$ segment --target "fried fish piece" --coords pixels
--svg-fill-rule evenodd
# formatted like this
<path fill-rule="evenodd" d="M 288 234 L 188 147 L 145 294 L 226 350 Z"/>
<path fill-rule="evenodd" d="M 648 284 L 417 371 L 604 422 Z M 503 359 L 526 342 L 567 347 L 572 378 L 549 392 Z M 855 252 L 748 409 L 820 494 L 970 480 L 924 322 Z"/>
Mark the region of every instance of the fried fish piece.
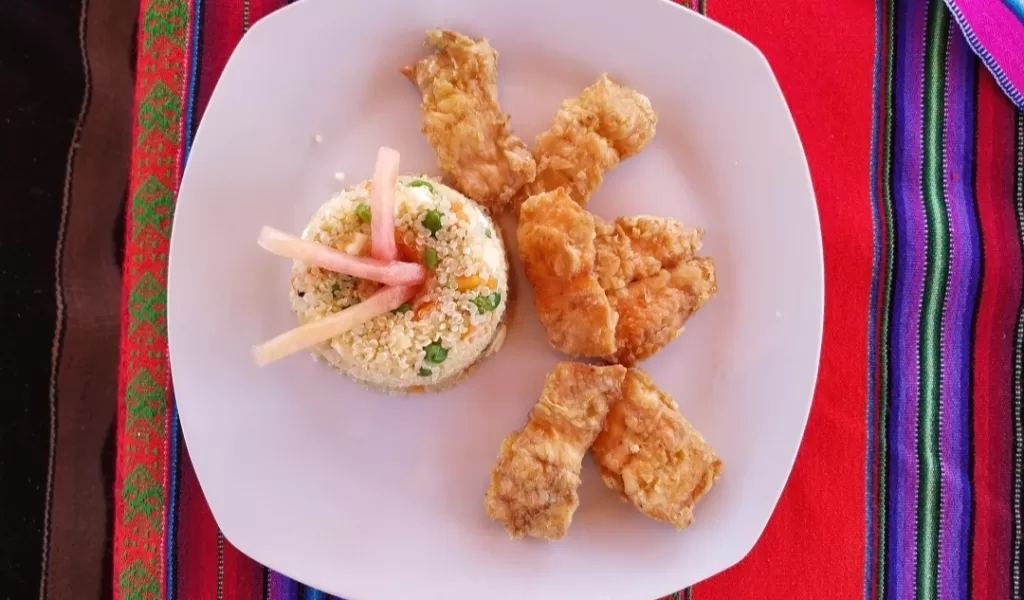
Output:
<path fill-rule="evenodd" d="M 551 128 L 537 136 L 532 152 L 537 164 L 537 175 L 534 181 L 524 186 L 518 198 L 520 204 L 532 195 L 565 187 L 574 201 L 583 205 L 602 182 L 604 173 L 642 150 L 654 137 L 658 118 L 648 98 L 635 90 L 612 81 L 607 74 L 602 74 L 595 83 L 585 89 L 576 97 L 564 101 L 556 115 Z"/>
<path fill-rule="evenodd" d="M 425 45 L 434 50 L 434 54 L 403 68 L 402 72 L 418 86 L 421 92 L 422 131 L 436 151 L 439 169 L 449 176 L 458 190 L 493 211 L 499 211 L 507 205 L 521 187 L 536 177 L 536 164 L 524 141 L 512 133 L 508 116 L 499 106 L 497 87 L 497 52 L 484 37 L 478 40 L 450 30 L 428 30 L 425 37 Z"/>
<path fill-rule="evenodd" d="M 613 354 L 616 350 L 615 334 L 618 317 L 595 275 L 596 249 L 596 218 L 574 203 L 562 187 L 553 191 L 535 196 L 522 206 L 517 233 L 519 250 L 527 277 L 534 289 L 535 309 L 553 347 L 568 355 L 593 357 Z"/>
<path fill-rule="evenodd" d="M 509 434 L 503 441 L 485 496 L 485 509 L 492 519 L 503 522 L 510 537 L 516 539 L 525 536 L 553 540 L 562 538 L 566 533 L 579 502 L 577 491 L 579 485 L 582 459 L 598 434 L 611 404 L 618 400 L 626 369 L 620 366 L 595 366 L 578 363 L 559 363 L 546 378 L 540 399 L 531 412 L 526 426 L 520 431 Z"/>
<path fill-rule="evenodd" d="M 646 216 L 617 219 L 608 223 L 589 213 L 572 200 L 565 188 L 532 196 L 522 207 L 517 234 L 519 250 L 527 277 L 534 290 L 535 308 L 553 348 L 572 356 L 593 357 L 630 366 L 652 356 L 680 334 L 687 319 L 717 292 L 717 280 L 713 258 L 694 256 L 701 246 L 703 230 L 690 228 L 675 220 Z"/>
<path fill-rule="evenodd" d="M 599 467 L 603 481 L 647 516 L 672 525 L 679 531 L 693 523 L 693 508 L 720 477 L 724 464 L 703 437 L 678 411 L 678 406 L 670 396 L 659 388 L 645 372 L 631 367 L 626 374 L 620 400 L 612 405 L 602 430 L 592 447 L 593 455 Z"/>
<path fill-rule="evenodd" d="M 619 317 L 616 328 L 616 351 L 605 356 L 606 360 L 630 366 L 653 355 L 681 333 L 686 320 L 704 304 L 718 290 L 713 258 L 693 256 L 701 247 L 704 230 L 687 227 L 675 220 L 644 216 L 630 218 L 618 218 L 613 223 L 597 223 L 598 234 L 595 240 L 596 258 L 595 272 L 613 310 Z"/>

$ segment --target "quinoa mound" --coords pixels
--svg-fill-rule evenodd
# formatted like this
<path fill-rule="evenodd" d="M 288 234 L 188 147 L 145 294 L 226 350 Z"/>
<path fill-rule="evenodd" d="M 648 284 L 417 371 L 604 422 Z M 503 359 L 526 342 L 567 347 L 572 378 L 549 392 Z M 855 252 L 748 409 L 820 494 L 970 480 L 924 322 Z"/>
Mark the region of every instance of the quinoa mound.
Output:
<path fill-rule="evenodd" d="M 498 350 L 503 339 L 509 294 L 509 272 L 507 255 L 498 227 L 479 205 L 443 184 L 425 176 L 399 176 L 395 194 L 395 234 L 400 260 L 424 264 L 428 269 L 428 279 L 412 301 L 313 348 L 313 354 L 365 386 L 391 393 L 405 393 L 441 389 L 455 384 L 467 370 L 484 357 Z M 380 284 L 294 262 L 290 293 L 291 304 L 301 324 L 319 319 L 368 299 Z M 368 180 L 336 194 L 316 212 L 301 237 L 343 251 L 369 253 L 370 221 L 369 201 L 371 184 Z"/>

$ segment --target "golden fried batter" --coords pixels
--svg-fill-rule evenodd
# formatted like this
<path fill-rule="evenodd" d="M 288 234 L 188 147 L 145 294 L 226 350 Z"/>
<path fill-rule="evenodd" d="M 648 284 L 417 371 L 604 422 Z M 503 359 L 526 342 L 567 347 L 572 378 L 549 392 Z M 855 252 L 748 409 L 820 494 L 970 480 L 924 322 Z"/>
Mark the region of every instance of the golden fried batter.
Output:
<path fill-rule="evenodd" d="M 517 234 L 519 248 L 528 280 L 533 284 L 535 308 L 553 347 L 572 356 L 606 356 L 616 352 L 615 331 L 618 317 L 594 274 L 596 255 L 595 241 L 596 237 L 595 218 L 571 200 L 564 189 L 560 189 L 533 197 L 522 207 Z"/>
<path fill-rule="evenodd" d="M 523 185 L 534 180 L 537 166 L 524 141 L 512 133 L 508 115 L 499 107 L 497 87 L 497 52 L 486 39 L 476 40 L 450 30 L 431 30 L 426 32 L 425 44 L 437 52 L 413 65 L 403 67 L 402 72 L 418 86 L 422 94 L 421 112 L 423 120 L 422 131 L 436 151 L 439 169 L 450 176 L 458 190 L 493 211 L 501 210 Z"/>
<path fill-rule="evenodd" d="M 616 332 L 617 352 L 604 358 L 609 361 L 631 366 L 655 354 L 682 333 L 684 324 L 689 317 L 708 301 L 717 288 L 713 258 L 708 257 L 690 257 L 668 269 L 664 268 L 653 276 L 633 281 L 625 287 L 608 291 L 607 295 L 612 308 L 619 316 Z"/>
<path fill-rule="evenodd" d="M 713 258 L 693 256 L 700 249 L 703 230 L 688 228 L 675 220 L 652 217 L 620 218 L 607 224 L 575 203 L 563 187 L 531 197 L 522 207 L 517 237 L 526 275 L 534 289 L 536 311 L 547 333 L 549 343 L 557 350 L 573 356 L 595 357 L 630 366 L 655 354 L 681 333 L 685 321 L 718 291 Z"/>
<path fill-rule="evenodd" d="M 637 369 L 629 369 L 622 386 L 622 398 L 611 407 L 603 429 L 593 445 L 592 451 L 606 485 L 630 501 L 643 513 L 653 518 L 674 525 L 679 531 L 693 523 L 693 507 L 719 478 L 723 464 L 701 435 L 678 413 L 678 407 L 669 395 L 658 388 L 647 374 Z"/>
<path fill-rule="evenodd" d="M 533 150 L 537 165 L 537 179 L 524 187 L 519 196 L 520 203 L 532 195 L 562 187 L 566 188 L 573 200 L 582 206 L 601 183 L 605 172 L 627 158 L 641 151 L 654 136 L 657 118 L 648 98 L 634 90 L 614 82 L 605 73 L 576 97 L 563 102 L 551 128 L 537 136 Z"/>
<path fill-rule="evenodd" d="M 546 378 L 540 400 L 534 407 L 523 430 L 511 433 L 503 441 L 485 498 L 485 508 L 491 518 L 504 523 L 510 537 L 516 540 L 524 535 L 551 540 L 562 538 L 566 533 L 579 502 L 577 491 L 579 485 L 582 458 L 600 431 L 610 405 L 618 399 L 626 369 L 620 366 L 601 367 L 575 363 L 559 363 Z"/>

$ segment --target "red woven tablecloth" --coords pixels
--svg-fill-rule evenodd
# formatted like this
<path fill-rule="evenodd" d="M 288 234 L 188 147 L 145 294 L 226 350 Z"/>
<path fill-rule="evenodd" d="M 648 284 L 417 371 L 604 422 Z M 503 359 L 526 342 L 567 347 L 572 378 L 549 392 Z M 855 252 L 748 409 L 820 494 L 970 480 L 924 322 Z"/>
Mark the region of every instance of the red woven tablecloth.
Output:
<path fill-rule="evenodd" d="M 780 598 L 1020 598 L 1024 432 L 1022 428 L 1022 365 L 1021 245 L 1024 222 L 1024 121 L 977 61 L 942 2 L 923 0 L 840 0 L 782 3 L 759 0 L 711 0 L 692 6 L 750 39 L 769 58 L 789 103 L 806 150 L 819 203 L 826 262 L 826 316 L 820 375 L 810 421 L 790 481 L 761 540 L 741 564 L 680 594 L 701 599 Z M 166 358 L 165 286 L 168 244 L 176 188 L 192 134 L 226 59 L 249 25 L 282 5 L 281 0 L 144 0 L 140 19 L 136 111 L 124 289 L 115 522 L 114 590 L 117 598 L 316 598 L 320 594 L 256 565 L 224 542 L 205 504 L 178 429 Z"/>

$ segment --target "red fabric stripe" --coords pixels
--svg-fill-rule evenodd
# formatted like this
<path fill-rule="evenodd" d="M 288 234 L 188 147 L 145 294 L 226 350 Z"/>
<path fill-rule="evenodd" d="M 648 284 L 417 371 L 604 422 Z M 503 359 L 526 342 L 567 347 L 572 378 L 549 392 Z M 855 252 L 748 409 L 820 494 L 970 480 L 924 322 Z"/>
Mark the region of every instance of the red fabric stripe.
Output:
<path fill-rule="evenodd" d="M 199 83 L 195 114 L 197 119 L 203 115 L 211 94 L 233 50 L 242 36 L 243 10 L 243 0 L 207 0 L 202 5 L 203 14 L 202 43 L 199 70 Z"/>
<path fill-rule="evenodd" d="M 126 241 L 123 280 L 123 298 L 127 313 L 122 322 L 121 362 L 119 366 L 118 449 L 115 489 L 113 595 L 115 599 L 141 596 L 162 600 L 166 595 L 165 582 L 168 469 L 168 425 L 171 414 L 170 376 L 167 360 L 165 297 L 171 208 L 162 201 L 177 190 L 181 163 L 181 144 L 185 123 L 181 110 L 165 104 L 168 95 L 177 97 L 179 107 L 184 107 L 189 64 L 185 52 L 192 45 L 191 21 L 180 35 L 170 35 L 144 27 L 140 29 L 135 104 L 136 123 L 133 132 L 131 193 L 126 219 Z M 171 9 L 158 3 L 140 3 L 140 23 L 163 22 Z M 142 118 L 144 113 L 152 117 L 153 111 L 170 120 L 165 131 L 160 123 Z M 186 7 L 190 15 L 195 6 L 190 1 Z"/>
<path fill-rule="evenodd" d="M 263 570 L 261 566 L 243 554 L 232 545 L 225 541 L 224 550 L 224 600 L 255 600 L 261 598 L 263 593 Z"/>
<path fill-rule="evenodd" d="M 181 528 L 190 527 L 189 539 L 195 546 L 188 548 L 179 543 L 179 572 L 181 576 L 179 598 L 213 598 L 217 590 L 217 550 L 218 528 L 198 485 L 190 459 L 186 458 L 182 466 Z M 208 1 L 204 3 L 203 33 L 199 88 L 196 107 L 197 118 L 201 118 L 214 88 L 231 54 L 242 37 L 246 0 Z M 252 600 L 263 596 L 263 568 L 225 541 L 224 545 L 223 600 Z M 286 3 L 282 0 L 248 0 L 248 18 L 250 25 Z M 186 492 L 191 494 L 190 501 L 185 499 Z M 189 565 L 184 562 L 187 557 Z"/>
<path fill-rule="evenodd" d="M 789 3 L 709 2 L 709 16 L 752 40 L 769 59 L 788 101 L 805 146 L 819 203 L 826 267 L 826 309 L 822 359 L 814 405 L 794 471 L 764 535 L 749 556 L 732 569 L 697 586 L 694 598 L 731 600 L 758 596 L 769 588 L 773 597 L 793 599 L 860 598 L 864 590 L 866 353 L 873 229 L 869 191 L 871 143 L 874 25 L 873 3 L 849 0 L 818 3 Z"/>
<path fill-rule="evenodd" d="M 218 555 L 217 544 L 217 527 L 198 483 L 188 453 L 184 452 L 182 456 L 176 551 L 178 560 L 176 585 L 178 598 L 185 599 L 212 598 L 216 596 Z"/>
<path fill-rule="evenodd" d="M 1009 589 L 1009 559 L 1011 520 L 1009 501 L 1010 489 L 1012 432 L 1010 415 L 1012 394 L 1013 344 L 1022 283 L 1021 257 L 1013 199 L 1014 109 L 986 70 L 979 69 L 976 194 L 983 236 L 984 264 L 983 281 L 975 334 L 973 386 L 973 458 L 975 505 L 975 524 L 972 554 L 973 598 L 993 598 L 1005 595 Z"/>
<path fill-rule="evenodd" d="M 287 4 L 284 0 L 250 0 L 250 23 L 254 23 L 276 10 Z"/>
<path fill-rule="evenodd" d="M 127 410 L 129 388 L 136 390 L 134 402 L 147 404 L 146 410 L 170 410 L 161 405 L 159 387 L 168 398 L 167 386 L 166 339 L 160 329 L 166 326 L 165 315 L 156 322 L 140 321 L 131 332 L 132 317 L 124 319 L 120 379 L 121 401 L 118 408 L 118 458 L 115 491 L 115 516 L 114 598 L 119 599 L 139 589 L 156 590 L 151 598 L 164 599 L 165 530 L 166 522 L 167 431 L 164 414 L 131 416 Z M 136 308 L 131 292 L 140 282 L 147 288 L 144 278 L 152 277 L 153 286 L 166 286 L 166 261 L 160 257 L 166 254 L 167 239 L 148 224 L 127 244 L 125 270 L 125 305 L 130 312 Z M 130 235 L 135 226 L 133 219 L 129 218 L 127 228 Z M 155 308 L 162 316 L 163 306 Z"/>

